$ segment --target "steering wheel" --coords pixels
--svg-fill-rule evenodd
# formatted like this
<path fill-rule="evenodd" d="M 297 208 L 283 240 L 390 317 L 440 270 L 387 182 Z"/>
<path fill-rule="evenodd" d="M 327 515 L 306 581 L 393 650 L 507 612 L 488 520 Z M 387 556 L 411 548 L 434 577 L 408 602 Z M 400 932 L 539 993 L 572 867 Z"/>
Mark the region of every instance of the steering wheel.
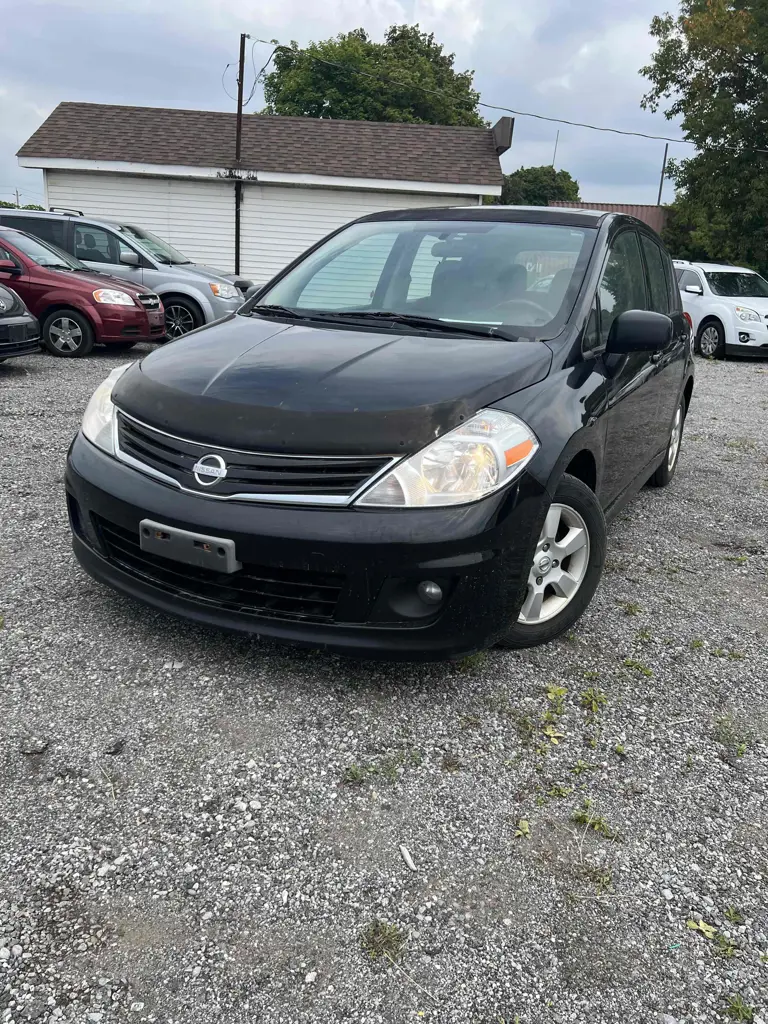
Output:
<path fill-rule="evenodd" d="M 552 312 L 538 303 L 532 300 L 523 298 L 514 298 L 505 300 L 492 307 L 493 311 L 502 309 L 512 305 L 520 305 L 532 308 L 536 313 L 545 317 L 545 323 L 552 319 Z"/>

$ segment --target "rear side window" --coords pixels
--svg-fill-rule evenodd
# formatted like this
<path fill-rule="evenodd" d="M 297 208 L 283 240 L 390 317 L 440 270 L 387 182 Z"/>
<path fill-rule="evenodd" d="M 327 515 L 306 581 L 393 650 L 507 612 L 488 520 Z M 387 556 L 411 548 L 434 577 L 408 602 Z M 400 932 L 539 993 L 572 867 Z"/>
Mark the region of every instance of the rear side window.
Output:
<path fill-rule="evenodd" d="M 666 314 L 670 313 L 670 300 L 662 253 L 658 245 L 651 239 L 645 235 L 641 235 L 641 241 L 647 268 L 650 291 L 651 307 L 654 311 Z"/>
<path fill-rule="evenodd" d="M 613 321 L 620 313 L 633 309 L 647 309 L 644 269 L 637 234 L 633 231 L 626 231 L 615 237 L 598 289 L 600 308 L 602 338 L 606 339 Z"/>
<path fill-rule="evenodd" d="M 15 216 L 7 218 L 6 223 L 10 226 L 27 233 L 44 241 L 62 248 L 64 247 L 64 221 L 51 218 Z"/>

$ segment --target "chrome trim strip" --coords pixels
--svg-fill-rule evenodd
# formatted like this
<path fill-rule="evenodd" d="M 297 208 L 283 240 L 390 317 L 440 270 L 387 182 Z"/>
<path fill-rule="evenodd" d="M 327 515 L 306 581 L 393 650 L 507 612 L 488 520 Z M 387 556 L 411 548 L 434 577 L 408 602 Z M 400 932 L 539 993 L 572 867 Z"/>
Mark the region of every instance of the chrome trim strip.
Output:
<path fill-rule="evenodd" d="M 349 506 L 377 480 L 401 460 L 403 456 L 371 456 L 385 458 L 389 460 L 382 468 L 366 480 L 353 494 L 346 496 L 333 495 L 247 494 L 218 495 L 185 487 L 175 479 L 137 460 L 121 449 L 119 444 L 118 413 L 126 418 L 149 430 L 171 439 L 194 445 L 208 452 L 211 448 L 236 454 L 295 458 L 316 459 L 320 458 L 339 461 L 358 461 L 367 456 L 319 456 L 267 453 L 255 452 L 228 448 L 213 444 L 209 446 L 173 435 L 150 425 L 124 412 L 115 406 L 112 428 L 114 453 L 118 460 L 164 483 L 174 486 L 183 492 L 207 499 L 248 502 L 333 506 Z"/>

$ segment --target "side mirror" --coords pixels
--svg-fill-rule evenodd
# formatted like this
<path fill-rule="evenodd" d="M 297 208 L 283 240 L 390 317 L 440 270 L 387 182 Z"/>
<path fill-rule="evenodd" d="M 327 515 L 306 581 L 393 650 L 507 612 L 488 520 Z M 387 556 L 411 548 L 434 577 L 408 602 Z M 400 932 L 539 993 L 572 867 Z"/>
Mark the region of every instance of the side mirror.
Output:
<path fill-rule="evenodd" d="M 244 298 L 246 300 L 250 299 L 254 295 L 263 289 L 264 285 L 262 284 L 253 284 L 246 290 Z"/>
<path fill-rule="evenodd" d="M 139 256 L 134 252 L 128 251 L 126 252 L 121 252 L 120 257 L 120 263 L 128 266 L 137 267 L 139 266 Z"/>
<path fill-rule="evenodd" d="M 611 325 L 605 352 L 612 354 L 622 354 L 646 351 L 660 351 L 666 348 L 672 340 L 673 326 L 671 318 L 667 315 L 651 311 L 639 310 L 628 310 L 618 315 Z"/>
<path fill-rule="evenodd" d="M 0 273 L 5 273 L 13 275 L 20 275 L 22 272 L 20 267 L 12 260 L 4 259 L 0 259 Z"/>
<path fill-rule="evenodd" d="M 703 289 L 701 285 L 694 284 L 690 284 L 685 286 L 685 292 L 698 295 L 703 295 Z"/>

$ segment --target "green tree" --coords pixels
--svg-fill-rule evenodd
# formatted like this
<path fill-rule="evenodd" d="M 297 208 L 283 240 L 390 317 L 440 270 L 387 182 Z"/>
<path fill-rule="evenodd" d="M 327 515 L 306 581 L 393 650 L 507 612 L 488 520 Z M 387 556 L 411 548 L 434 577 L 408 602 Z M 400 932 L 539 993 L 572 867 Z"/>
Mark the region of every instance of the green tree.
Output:
<path fill-rule="evenodd" d="M 552 201 L 561 201 L 576 202 L 580 201 L 578 182 L 565 170 L 556 171 L 552 166 L 546 166 L 522 168 L 510 174 L 504 175 L 501 198 L 497 202 L 506 205 L 523 205 L 546 206 Z"/>
<path fill-rule="evenodd" d="M 473 89 L 473 71 L 457 72 L 454 68 L 454 55 L 445 53 L 433 34 L 420 31 L 419 25 L 390 26 L 383 43 L 373 42 L 362 28 L 299 49 L 295 40 L 290 47 L 278 46 L 274 54 L 274 70 L 264 78 L 265 113 L 322 118 L 457 125 L 482 126 L 486 124 L 477 109 L 479 94 Z"/>
<path fill-rule="evenodd" d="M 687 250 L 768 270 L 768 156 L 758 151 L 768 149 L 768 0 L 681 0 L 679 17 L 667 14 L 653 18 L 650 30 L 658 45 L 650 64 L 641 71 L 652 84 L 642 106 L 655 111 L 663 104 L 668 119 L 679 118 L 686 137 L 699 150 L 692 157 L 671 163 L 670 174 L 676 185 L 675 223 L 676 256 Z"/>
<path fill-rule="evenodd" d="M 45 208 L 36 204 L 29 204 L 22 207 L 18 206 L 14 203 L 9 202 L 0 200 L 0 207 L 5 208 L 18 209 L 37 210 L 41 211 Z"/>

